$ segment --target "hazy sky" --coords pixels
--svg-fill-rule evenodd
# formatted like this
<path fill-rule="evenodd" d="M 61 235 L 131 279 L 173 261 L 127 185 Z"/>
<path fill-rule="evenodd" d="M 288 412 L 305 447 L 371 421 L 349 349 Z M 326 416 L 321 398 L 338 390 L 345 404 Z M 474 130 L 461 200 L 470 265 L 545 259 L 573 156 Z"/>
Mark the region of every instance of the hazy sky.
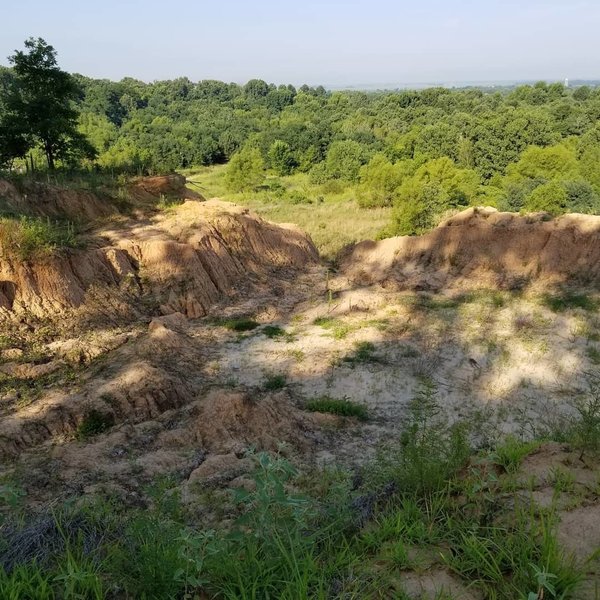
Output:
<path fill-rule="evenodd" d="M 293 2 L 269 0 L 160 0 L 81 0 L 77 2 L 70 0 L 0 0 L 0 65 L 29 36 L 42 37 L 58 49 L 60 66 L 69 71 L 114 79 L 131 76 L 148 81 L 185 75 L 194 80 L 207 78 L 241 82 L 256 76 L 274 82 L 341 84 L 583 78 L 600 78 L 600 1 L 596 0 L 349 0 L 297 0 Z"/>

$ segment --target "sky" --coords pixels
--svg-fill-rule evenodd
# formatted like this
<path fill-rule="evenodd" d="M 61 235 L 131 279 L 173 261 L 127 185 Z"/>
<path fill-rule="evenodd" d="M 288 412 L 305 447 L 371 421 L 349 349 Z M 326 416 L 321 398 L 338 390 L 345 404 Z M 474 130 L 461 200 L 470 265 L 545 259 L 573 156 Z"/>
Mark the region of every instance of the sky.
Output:
<path fill-rule="evenodd" d="M 349 0 L 246 0 L 168 0 L 52 0 L 0 0 L 0 64 L 30 36 L 41 37 L 56 48 L 61 68 L 89 76 L 117 80 L 127 76 L 149 81 L 187 76 L 194 81 L 204 79 L 243 82 L 255 77 L 276 83 L 345 86 L 493 81 L 600 79 L 600 1 L 596 0 Z"/>

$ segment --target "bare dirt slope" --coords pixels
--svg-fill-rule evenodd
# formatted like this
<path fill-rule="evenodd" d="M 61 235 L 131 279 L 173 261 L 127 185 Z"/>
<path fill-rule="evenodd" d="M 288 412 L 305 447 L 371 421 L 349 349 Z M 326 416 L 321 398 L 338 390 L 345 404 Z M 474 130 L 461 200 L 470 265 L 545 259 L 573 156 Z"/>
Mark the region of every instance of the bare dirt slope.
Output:
<path fill-rule="evenodd" d="M 587 215 L 571 214 L 550 220 L 545 213 L 523 216 L 511 213 L 501 213 L 491 208 L 470 208 L 452 217 L 427 234 L 419 237 L 398 237 L 375 242 L 367 241 L 357 244 L 346 253 L 341 262 L 341 268 L 354 284 L 387 283 L 398 288 L 435 290 L 466 287 L 490 287 L 504 289 L 520 289 L 533 284 L 540 288 L 565 283 L 600 286 L 600 217 Z"/>
<path fill-rule="evenodd" d="M 278 227 L 267 223 L 245 209 L 217 201 L 204 202 L 186 201 L 182 206 L 153 216 L 101 226 L 89 237 L 85 248 L 59 253 L 42 261 L 23 261 L 10 255 L 9 249 L 0 249 L 0 318 L 31 314 L 40 317 L 61 317 L 81 307 L 88 312 L 112 307 L 115 303 L 140 306 L 140 299 L 151 305 L 157 305 L 162 314 L 179 311 L 191 317 L 205 315 L 209 307 L 223 296 L 231 294 L 238 284 L 269 275 L 272 270 L 301 268 L 317 262 L 317 252 L 308 238 L 295 229 Z"/>

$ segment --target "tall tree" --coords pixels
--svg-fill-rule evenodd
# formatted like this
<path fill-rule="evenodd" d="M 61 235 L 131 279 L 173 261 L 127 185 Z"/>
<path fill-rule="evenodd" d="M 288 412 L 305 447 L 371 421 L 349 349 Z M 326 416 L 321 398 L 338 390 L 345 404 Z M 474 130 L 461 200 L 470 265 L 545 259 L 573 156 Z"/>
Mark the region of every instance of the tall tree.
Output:
<path fill-rule="evenodd" d="M 22 139 L 27 138 L 31 145 L 39 143 L 46 157 L 49 169 L 54 169 L 56 159 L 61 158 L 67 160 L 80 155 L 93 156 L 93 149 L 83 136 L 77 131 L 77 122 L 78 112 L 75 105 L 80 95 L 80 89 L 73 77 L 58 67 L 55 49 L 41 38 L 30 38 L 25 43 L 25 50 L 17 51 L 8 59 L 13 66 L 14 76 L 5 93 L 4 102 L 7 114 L 3 129 Z"/>

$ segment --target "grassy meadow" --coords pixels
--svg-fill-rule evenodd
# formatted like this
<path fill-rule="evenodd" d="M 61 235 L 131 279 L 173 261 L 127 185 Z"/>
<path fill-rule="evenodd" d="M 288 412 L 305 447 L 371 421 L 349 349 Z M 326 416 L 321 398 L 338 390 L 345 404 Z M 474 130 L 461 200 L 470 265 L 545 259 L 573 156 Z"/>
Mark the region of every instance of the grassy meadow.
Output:
<path fill-rule="evenodd" d="M 191 183 L 189 187 L 207 198 L 216 197 L 249 207 L 265 219 L 278 223 L 294 223 L 310 235 L 322 255 L 328 259 L 333 259 L 344 246 L 365 239 L 374 239 L 390 223 L 392 207 L 360 208 L 356 202 L 354 186 L 335 181 L 331 181 L 324 184 L 312 184 L 307 173 L 298 173 L 288 176 L 268 177 L 257 192 L 232 192 L 228 190 L 225 181 L 226 164 L 182 171 Z"/>

